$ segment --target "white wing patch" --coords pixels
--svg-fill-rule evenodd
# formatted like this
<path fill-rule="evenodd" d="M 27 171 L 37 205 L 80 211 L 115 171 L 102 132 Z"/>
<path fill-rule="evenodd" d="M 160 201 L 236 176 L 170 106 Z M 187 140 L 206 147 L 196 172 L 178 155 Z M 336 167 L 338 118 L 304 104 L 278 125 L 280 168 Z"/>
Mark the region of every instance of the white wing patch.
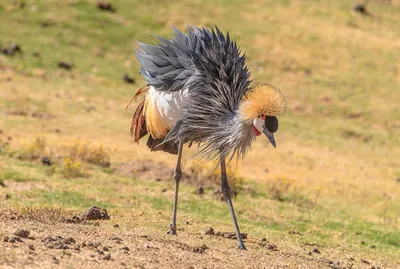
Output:
<path fill-rule="evenodd" d="M 165 125 L 170 129 L 174 126 L 177 121 L 181 118 L 184 106 L 189 100 L 188 88 L 180 91 L 168 92 L 158 91 L 151 85 L 148 94 L 150 98 L 153 102 L 153 106 L 156 106 L 160 114 L 162 120 Z"/>

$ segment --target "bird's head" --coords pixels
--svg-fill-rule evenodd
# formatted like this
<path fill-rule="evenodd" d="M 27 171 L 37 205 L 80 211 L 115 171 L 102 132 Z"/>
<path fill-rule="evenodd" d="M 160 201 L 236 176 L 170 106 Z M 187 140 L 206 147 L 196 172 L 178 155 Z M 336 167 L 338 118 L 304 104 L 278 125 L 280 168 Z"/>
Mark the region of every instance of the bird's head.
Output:
<path fill-rule="evenodd" d="M 265 84 L 252 87 L 243 98 L 239 110 L 242 119 L 252 125 L 255 135 L 258 136 L 264 133 L 275 148 L 276 146 L 275 138 L 273 134 L 278 130 L 278 120 L 276 116 L 283 112 L 286 108 L 286 101 L 280 90 L 279 90 L 273 86 L 266 84 Z"/>

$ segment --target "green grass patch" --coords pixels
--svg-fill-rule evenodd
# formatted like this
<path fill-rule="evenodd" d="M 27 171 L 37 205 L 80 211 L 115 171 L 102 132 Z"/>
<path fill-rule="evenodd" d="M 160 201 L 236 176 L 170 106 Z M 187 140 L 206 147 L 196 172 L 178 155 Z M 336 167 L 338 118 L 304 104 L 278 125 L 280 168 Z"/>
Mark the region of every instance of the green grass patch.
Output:
<path fill-rule="evenodd" d="M 98 206 L 104 208 L 111 208 L 114 206 L 110 203 L 105 201 L 98 200 L 100 199 L 89 198 L 82 194 L 78 192 L 72 191 L 55 191 L 37 190 L 33 190 L 26 194 L 26 195 L 33 199 L 32 200 L 31 203 L 36 203 L 48 205 L 61 205 L 66 207 L 70 207 L 82 209 L 92 206 Z"/>
<path fill-rule="evenodd" d="M 0 174 L 0 181 L 9 180 L 18 182 L 29 181 L 33 180 L 33 179 L 20 172 L 11 170 L 6 170 L 1 173 Z"/>

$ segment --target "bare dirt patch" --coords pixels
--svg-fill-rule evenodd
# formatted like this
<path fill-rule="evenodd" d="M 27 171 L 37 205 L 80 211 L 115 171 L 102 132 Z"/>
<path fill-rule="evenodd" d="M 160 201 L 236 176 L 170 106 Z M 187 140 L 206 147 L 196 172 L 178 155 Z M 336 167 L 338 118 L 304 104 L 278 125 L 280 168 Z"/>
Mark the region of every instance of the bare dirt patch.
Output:
<path fill-rule="evenodd" d="M 174 167 L 168 165 L 160 162 L 155 162 L 148 160 L 142 161 L 138 160 L 130 163 L 125 163 L 115 167 L 113 171 L 120 176 L 129 177 L 134 177 L 158 181 L 169 181 L 173 180 L 173 173 Z M 182 181 L 199 187 L 198 194 L 204 194 L 204 188 L 215 188 L 220 189 L 220 177 L 219 170 L 211 164 L 207 166 L 194 162 L 186 165 L 182 168 Z M 237 175 L 233 173 L 227 175 L 229 176 L 231 187 L 234 193 L 236 192 L 241 180 Z"/>
<path fill-rule="evenodd" d="M 306 265 L 310 268 L 371 268 L 371 266 L 385 266 L 379 261 L 372 261 L 368 264 L 359 258 L 348 259 L 342 255 L 334 256 L 320 252 L 313 251 L 310 256 L 304 248 L 296 248 L 280 243 L 279 248 L 265 239 L 261 245 L 259 239 L 251 238 L 245 239 L 249 251 L 241 251 L 237 249 L 230 239 L 219 236 L 212 236 L 207 239 L 194 230 L 182 232 L 177 236 L 170 236 L 150 228 L 136 227 L 127 227 L 126 220 L 117 220 L 123 225 L 116 230 L 109 222 L 103 222 L 98 226 L 94 226 L 56 222 L 50 224 L 29 220 L 12 220 L 6 219 L 0 222 L 0 238 L 8 238 L 0 243 L 0 267 L 6 267 L 19 268 L 23 267 L 36 268 L 54 268 L 55 263 L 61 268 L 207 268 L 301 268 Z M 22 227 L 33 236 L 26 239 L 14 235 L 15 231 Z"/>
<path fill-rule="evenodd" d="M 119 175 L 127 177 L 133 177 L 146 178 L 153 179 L 157 181 L 171 180 L 172 178 L 173 168 L 165 164 L 149 161 L 136 161 L 134 162 L 122 164 L 114 168 L 114 172 Z"/>
<path fill-rule="evenodd" d="M 5 180 L 4 182 L 4 186 L 13 191 L 26 191 L 30 190 L 35 189 L 49 190 L 48 186 L 38 182 L 30 181 L 16 182 L 18 181 Z"/>

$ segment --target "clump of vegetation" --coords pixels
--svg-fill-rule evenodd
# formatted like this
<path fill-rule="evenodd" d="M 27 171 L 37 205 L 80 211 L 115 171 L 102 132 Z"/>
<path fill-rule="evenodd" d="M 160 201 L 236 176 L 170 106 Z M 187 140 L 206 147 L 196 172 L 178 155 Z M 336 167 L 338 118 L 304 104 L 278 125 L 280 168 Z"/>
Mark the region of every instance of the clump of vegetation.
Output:
<path fill-rule="evenodd" d="M 17 219 L 22 219 L 38 221 L 44 223 L 54 223 L 60 221 L 62 221 L 73 213 L 71 211 L 59 206 L 37 205 L 32 206 L 28 206 L 22 205 L 24 206 L 14 206 L 10 211 L 17 215 Z"/>
<path fill-rule="evenodd" d="M 5 180 L 10 180 L 18 182 L 21 182 L 29 180 L 30 179 L 23 174 L 19 172 L 13 170 L 3 169 L 2 173 L 1 171 L 0 174 L 0 182 L 3 182 Z M 1 183 L 0 184 L 1 186 Z"/>
<path fill-rule="evenodd" d="M 63 163 L 60 168 L 56 169 L 60 174 L 67 178 L 72 178 L 83 177 L 87 175 L 83 166 L 81 162 L 79 161 L 75 161 L 69 157 L 66 157 Z"/>
<path fill-rule="evenodd" d="M 9 148 L 9 142 L 7 141 L 3 141 L 0 136 L 0 154 L 8 154 Z M 0 133 L 1 135 L 1 131 Z"/>
<path fill-rule="evenodd" d="M 276 200 L 283 201 L 289 196 L 289 193 L 293 187 L 293 180 L 288 178 L 282 177 L 277 177 L 269 180 L 268 181 L 267 186 L 267 190 L 271 198 Z"/>
<path fill-rule="evenodd" d="M 46 140 L 43 138 L 37 137 L 34 142 L 30 143 L 20 150 L 12 152 L 9 152 L 9 156 L 17 158 L 23 160 L 28 160 L 33 161 L 38 159 L 46 155 L 46 146 L 47 148 Z"/>
<path fill-rule="evenodd" d="M 73 145 L 66 147 L 67 157 L 68 155 L 71 159 L 78 160 L 96 165 L 103 167 L 110 167 L 110 157 L 108 152 L 102 145 L 95 147 L 88 143 L 83 143 L 79 141 L 75 141 Z"/>
<path fill-rule="evenodd" d="M 106 168 L 110 166 L 110 157 L 108 152 L 102 145 L 95 147 L 88 143 L 82 143 L 78 141 L 71 145 L 60 149 L 51 149 L 44 138 L 37 137 L 33 142 L 23 147 L 22 149 L 10 152 L 8 149 L 8 143 L 3 146 L 0 142 L 0 150 L 5 151 L 6 149 L 8 156 L 20 159 L 20 160 L 33 161 L 41 160 L 42 163 L 50 166 L 56 164 L 46 171 L 51 175 L 57 172 L 67 178 L 71 178 L 82 177 L 87 175 L 84 164 L 88 163 L 100 166 Z M 53 161 L 58 159 L 63 161 Z"/>

